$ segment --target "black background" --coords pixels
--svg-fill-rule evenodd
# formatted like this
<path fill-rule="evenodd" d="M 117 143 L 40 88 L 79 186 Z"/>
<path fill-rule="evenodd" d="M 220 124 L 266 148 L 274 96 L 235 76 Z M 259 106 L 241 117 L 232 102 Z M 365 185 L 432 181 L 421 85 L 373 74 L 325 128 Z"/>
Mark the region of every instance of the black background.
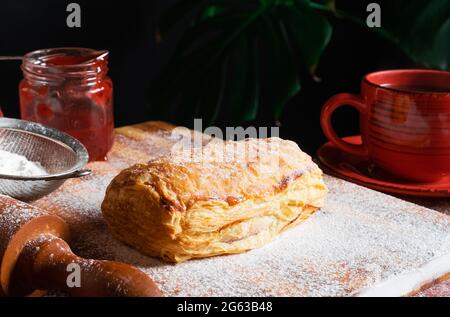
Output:
<path fill-rule="evenodd" d="M 175 0 L 144 1 L 140 0 L 116 1 L 95 0 L 85 1 L 75 1 L 81 5 L 82 21 L 82 28 L 67 28 L 66 23 L 66 6 L 73 1 L 55 0 L 7 0 L 2 0 L 0 10 L 0 55 L 20 55 L 36 49 L 51 47 L 76 46 L 110 50 L 110 75 L 114 83 L 115 113 L 115 124 L 119 126 L 159 118 L 146 115 L 151 107 L 161 107 L 165 105 L 150 105 L 148 100 L 150 82 L 158 76 L 162 66 L 170 56 L 176 36 L 161 46 L 156 46 L 155 35 L 158 15 Z M 323 56 L 316 73 L 321 79 L 320 83 L 303 76 L 302 81 L 302 91 L 289 102 L 281 118 L 281 136 L 297 141 L 303 149 L 313 154 L 325 140 L 320 127 L 319 119 L 321 106 L 331 96 L 340 92 L 358 92 L 360 80 L 364 74 L 372 71 L 391 68 L 402 68 L 416 66 L 394 45 L 380 38 L 368 29 L 357 26 L 350 22 L 333 19 L 334 33 L 330 44 Z M 0 104 L 6 116 L 19 117 L 18 98 L 18 84 L 22 77 L 19 61 L 0 61 Z M 338 133 L 343 135 L 356 134 L 358 130 L 358 119 L 356 111 L 345 108 L 338 111 L 334 119 Z M 337 2 L 340 7 L 365 14 L 365 9 L 368 1 L 343 0 Z M 257 125 L 272 126 L 274 122 L 271 117 L 262 117 L 252 124 Z"/>

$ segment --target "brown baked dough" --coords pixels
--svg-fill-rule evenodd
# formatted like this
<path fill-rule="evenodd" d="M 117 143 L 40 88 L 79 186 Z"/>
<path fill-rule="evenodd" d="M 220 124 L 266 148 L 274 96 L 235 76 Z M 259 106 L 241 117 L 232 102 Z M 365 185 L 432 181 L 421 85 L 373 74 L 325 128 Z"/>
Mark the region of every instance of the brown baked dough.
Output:
<path fill-rule="evenodd" d="M 259 247 L 269 242 L 281 232 L 303 221 L 323 205 L 326 189 L 322 177 L 322 172 L 306 153 L 301 151 L 295 143 L 277 138 L 249 139 L 237 142 L 214 139 L 206 145 L 196 149 L 178 150 L 168 155 L 143 164 L 138 164 L 124 170 L 113 179 L 107 190 L 102 206 L 103 215 L 115 237 L 145 254 L 156 256 L 172 262 L 181 262 L 189 259 L 241 252 Z"/>

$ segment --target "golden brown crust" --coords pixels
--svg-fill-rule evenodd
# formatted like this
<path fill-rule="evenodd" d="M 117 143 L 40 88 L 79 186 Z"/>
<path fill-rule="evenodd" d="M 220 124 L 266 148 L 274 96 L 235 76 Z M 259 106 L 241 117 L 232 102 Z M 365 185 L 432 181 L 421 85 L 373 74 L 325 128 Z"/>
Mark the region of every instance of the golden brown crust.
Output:
<path fill-rule="evenodd" d="M 131 186 L 138 185 L 151 186 L 160 197 L 161 205 L 168 209 L 185 211 L 197 201 L 217 200 L 224 201 L 230 204 L 237 203 L 249 198 L 270 196 L 286 188 L 292 181 L 308 172 L 318 171 L 318 167 L 313 163 L 308 155 L 300 151 L 298 147 L 294 142 L 282 140 L 277 138 L 267 139 L 250 139 L 240 142 L 211 142 L 196 153 L 179 152 L 153 160 L 147 164 L 137 164 L 121 172 L 109 186 L 114 187 Z M 233 145 L 237 143 L 243 143 L 245 148 L 238 153 L 246 153 L 244 157 L 238 157 Z M 230 155 L 234 156 L 232 161 L 224 162 L 222 158 Z"/>
<path fill-rule="evenodd" d="M 213 140 L 203 147 L 175 151 L 169 155 L 144 164 L 137 164 L 121 172 L 109 185 L 102 207 L 103 214 L 116 237 L 147 254 L 159 256 L 171 261 L 179 262 L 190 258 L 241 252 L 265 244 L 284 229 L 301 221 L 322 206 L 326 189 L 322 179 L 322 172 L 307 154 L 303 153 L 294 142 L 274 138 L 264 139 L 250 139 L 238 142 L 227 142 Z"/>

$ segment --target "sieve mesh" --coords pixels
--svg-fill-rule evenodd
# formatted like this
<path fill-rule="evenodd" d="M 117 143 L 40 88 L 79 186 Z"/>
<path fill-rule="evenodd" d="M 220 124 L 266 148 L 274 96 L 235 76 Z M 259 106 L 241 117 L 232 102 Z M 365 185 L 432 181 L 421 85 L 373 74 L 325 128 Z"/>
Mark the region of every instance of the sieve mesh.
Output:
<path fill-rule="evenodd" d="M 89 174 L 90 171 L 83 171 L 81 170 L 88 161 L 88 155 L 84 146 L 78 141 L 70 136 L 55 129 L 49 128 L 39 124 L 20 120 L 5 118 L 0 118 L 0 149 L 26 157 L 29 161 L 38 162 L 47 171 L 48 175 L 38 176 L 28 176 L 0 175 L 0 193 L 25 201 L 35 200 L 49 193 L 59 187 L 67 178 L 83 176 Z"/>

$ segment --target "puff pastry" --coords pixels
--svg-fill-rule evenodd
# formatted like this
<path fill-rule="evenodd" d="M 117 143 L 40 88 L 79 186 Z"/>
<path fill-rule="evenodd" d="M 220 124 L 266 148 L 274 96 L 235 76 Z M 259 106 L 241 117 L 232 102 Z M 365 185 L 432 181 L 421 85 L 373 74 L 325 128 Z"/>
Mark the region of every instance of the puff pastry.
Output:
<path fill-rule="evenodd" d="M 146 254 L 159 257 L 169 262 L 180 262 L 188 259 L 243 252 L 266 244 L 283 231 L 303 221 L 323 205 L 326 188 L 322 178 L 322 172 L 306 153 L 301 151 L 296 143 L 276 138 L 250 139 L 236 142 L 232 141 L 213 140 L 199 149 L 181 150 L 143 164 L 138 164 L 124 170 L 114 178 L 108 187 L 102 206 L 102 213 L 114 236 L 125 243 Z"/>

